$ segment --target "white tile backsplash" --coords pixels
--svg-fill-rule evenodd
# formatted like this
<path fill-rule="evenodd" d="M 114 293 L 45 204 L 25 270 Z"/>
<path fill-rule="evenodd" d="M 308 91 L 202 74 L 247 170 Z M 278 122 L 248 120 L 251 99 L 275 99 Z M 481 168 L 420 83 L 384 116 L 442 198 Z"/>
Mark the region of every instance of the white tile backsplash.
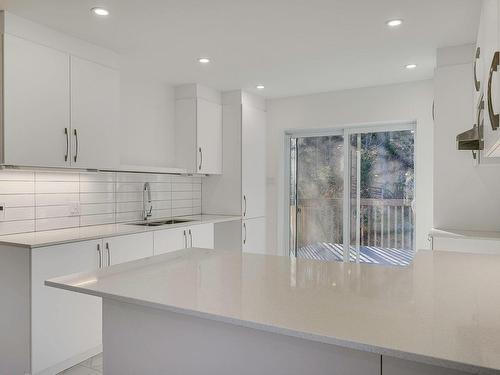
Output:
<path fill-rule="evenodd" d="M 103 224 L 136 221 L 142 219 L 143 184 L 148 181 L 151 185 L 154 218 L 164 218 L 201 213 L 201 177 L 182 176 L 159 174 L 106 172 L 32 171 L 0 170 L 0 203 L 5 206 L 4 217 L 0 217 L 0 234 L 9 234 Z"/>

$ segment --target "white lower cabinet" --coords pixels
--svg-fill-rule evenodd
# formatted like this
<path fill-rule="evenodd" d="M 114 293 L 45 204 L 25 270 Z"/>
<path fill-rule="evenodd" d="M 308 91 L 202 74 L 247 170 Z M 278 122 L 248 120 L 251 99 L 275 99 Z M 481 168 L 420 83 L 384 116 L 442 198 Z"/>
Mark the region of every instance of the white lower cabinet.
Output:
<path fill-rule="evenodd" d="M 260 218 L 248 219 L 242 221 L 242 251 L 246 253 L 266 254 L 266 220 L 264 216 Z"/>
<path fill-rule="evenodd" d="M 190 241 L 190 247 L 204 248 L 213 249 L 214 247 L 214 224 L 204 224 L 202 225 L 197 225 L 189 228 L 188 233 Z"/>
<path fill-rule="evenodd" d="M 101 240 L 94 240 L 33 249 L 31 259 L 31 345 L 32 373 L 37 374 L 44 370 L 50 369 L 48 373 L 55 373 L 75 364 L 100 350 L 102 332 L 101 327 L 102 304 L 100 298 L 57 289 L 45 286 L 44 281 L 50 278 L 78 272 L 88 271 L 98 268 L 98 248 L 101 244 Z"/>
<path fill-rule="evenodd" d="M 187 248 L 187 233 L 186 228 L 175 228 L 173 229 L 163 230 L 159 230 L 154 232 L 154 254 L 157 255 Z"/>
<path fill-rule="evenodd" d="M 192 247 L 207 248 L 214 248 L 214 224 L 201 224 L 193 226 L 154 231 L 154 254 L 157 255 L 183 249 Z"/>
<path fill-rule="evenodd" d="M 153 235 L 152 231 L 147 233 L 135 234 L 131 235 L 106 238 L 103 241 L 102 258 L 103 256 L 103 265 L 109 266 L 131 261 L 152 256 L 153 256 Z"/>
<path fill-rule="evenodd" d="M 31 330 L 32 374 L 50 374 L 59 372 L 101 351 L 102 335 L 102 302 L 99 298 L 44 286 L 44 281 L 51 278 L 78 272 L 90 271 L 99 268 L 148 257 L 153 255 L 153 232 L 86 241 L 33 249 L 32 253 L 31 290 L 32 305 L 31 320 Z"/>

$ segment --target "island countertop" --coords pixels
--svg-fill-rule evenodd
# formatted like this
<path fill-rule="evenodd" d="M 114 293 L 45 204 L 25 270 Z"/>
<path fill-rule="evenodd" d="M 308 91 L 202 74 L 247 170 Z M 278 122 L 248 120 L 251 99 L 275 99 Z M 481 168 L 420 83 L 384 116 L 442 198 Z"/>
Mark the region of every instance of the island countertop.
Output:
<path fill-rule="evenodd" d="M 189 249 L 118 265 L 88 273 L 65 276 L 47 281 L 47 285 L 64 289 L 223 322 L 365 351 L 479 373 L 500 373 L 500 256 L 430 251 L 419 251 L 410 267 L 389 267 L 365 264 L 314 261 L 284 257 L 246 254 L 218 250 Z"/>

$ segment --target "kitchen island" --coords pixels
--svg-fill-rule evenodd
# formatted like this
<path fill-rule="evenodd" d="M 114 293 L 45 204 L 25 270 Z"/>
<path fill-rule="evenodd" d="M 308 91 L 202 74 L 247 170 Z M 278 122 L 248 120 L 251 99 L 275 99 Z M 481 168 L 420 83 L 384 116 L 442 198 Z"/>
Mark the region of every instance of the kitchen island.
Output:
<path fill-rule="evenodd" d="M 410 267 L 386 267 L 366 264 L 323 262 L 274 256 L 243 254 L 239 252 L 197 249 L 188 249 L 88 272 L 47 280 L 47 285 L 103 298 L 104 374 L 292 374 L 382 374 L 386 375 L 425 374 L 500 373 L 500 256 L 419 251 Z"/>

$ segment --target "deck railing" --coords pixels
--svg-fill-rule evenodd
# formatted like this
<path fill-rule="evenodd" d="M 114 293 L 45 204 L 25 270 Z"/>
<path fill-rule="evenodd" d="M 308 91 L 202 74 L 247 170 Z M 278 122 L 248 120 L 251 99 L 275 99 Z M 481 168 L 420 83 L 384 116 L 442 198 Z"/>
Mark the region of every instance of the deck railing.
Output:
<path fill-rule="evenodd" d="M 400 199 L 360 199 L 360 246 L 371 246 L 412 250 L 414 246 L 414 216 L 411 201 Z M 297 247 L 319 242 L 343 243 L 343 198 L 332 198 L 330 199 L 307 199 L 299 201 L 297 207 L 291 207 L 291 223 L 293 229 L 296 219 L 297 229 Z M 356 201 L 354 198 L 351 203 L 350 226 L 350 245 L 356 245 Z"/>

